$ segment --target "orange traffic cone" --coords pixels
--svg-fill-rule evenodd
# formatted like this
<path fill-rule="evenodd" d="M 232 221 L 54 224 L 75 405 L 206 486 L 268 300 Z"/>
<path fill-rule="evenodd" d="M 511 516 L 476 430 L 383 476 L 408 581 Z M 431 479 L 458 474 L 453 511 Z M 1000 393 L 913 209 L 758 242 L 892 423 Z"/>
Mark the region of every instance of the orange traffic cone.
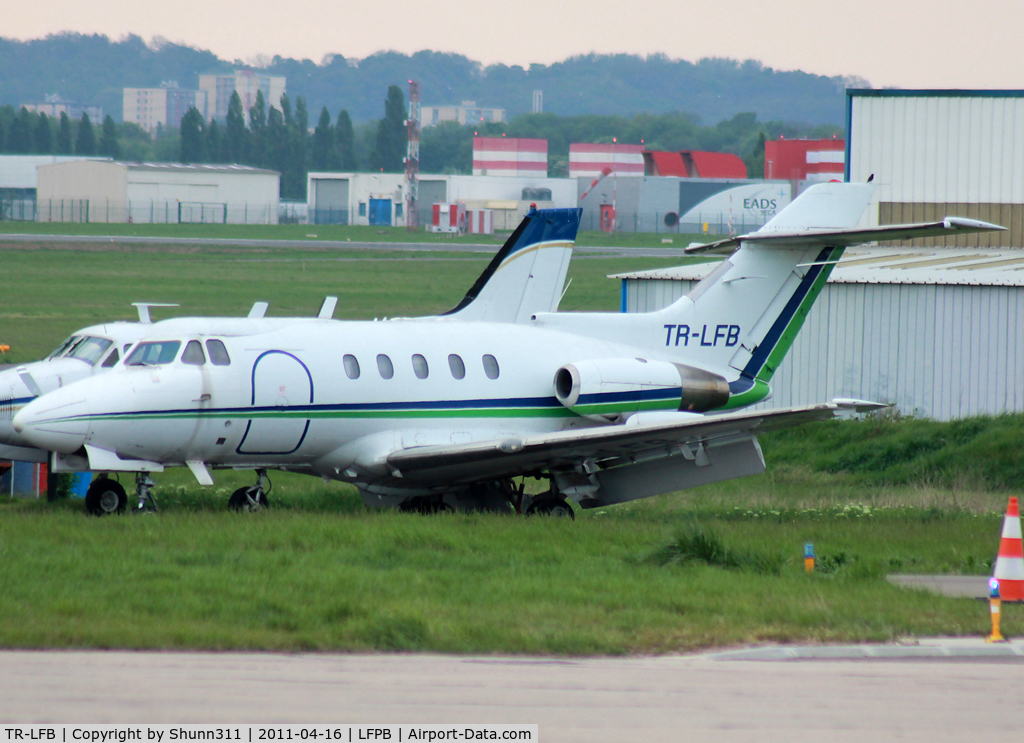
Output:
<path fill-rule="evenodd" d="M 1024 601 L 1024 543 L 1022 543 L 1022 535 L 1017 497 L 1010 497 L 1004 521 L 1001 540 L 993 576 L 998 579 L 1001 601 Z"/>

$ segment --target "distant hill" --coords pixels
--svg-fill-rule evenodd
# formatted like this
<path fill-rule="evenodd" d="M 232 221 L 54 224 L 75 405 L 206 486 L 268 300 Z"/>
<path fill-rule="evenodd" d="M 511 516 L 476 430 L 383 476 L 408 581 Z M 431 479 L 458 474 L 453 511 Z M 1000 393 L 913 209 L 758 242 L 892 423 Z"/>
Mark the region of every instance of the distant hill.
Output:
<path fill-rule="evenodd" d="M 410 55 L 384 51 L 359 60 L 336 55 L 323 63 L 274 57 L 264 69 L 269 74 L 286 76 L 289 97 L 305 96 L 313 121 L 323 105 L 335 116 L 344 107 L 356 123 L 381 118 L 388 85 L 419 79 L 424 105 L 445 105 L 472 99 L 482 105 L 506 108 L 510 116 L 531 111 L 533 90 L 544 90 L 544 111 L 566 116 L 593 114 L 629 116 L 644 112 L 655 114 L 678 111 L 694 114 L 705 124 L 714 124 L 742 112 L 754 112 L 760 120 L 842 125 L 844 113 L 844 89 L 848 84 L 867 85 L 863 80 L 821 76 L 797 71 L 776 71 L 752 60 L 706 59 L 693 63 L 660 55 L 584 55 L 549 65 L 485 67 L 461 55 L 424 50 Z M 199 73 L 230 71 L 245 65 L 221 59 L 210 52 L 157 39 L 149 43 L 134 35 L 115 42 L 104 36 L 66 33 L 23 42 L 0 37 L 0 105 L 39 101 L 49 92 L 85 104 L 99 105 L 120 121 L 123 87 L 155 87 L 165 80 L 175 80 L 183 87 L 197 87 Z"/>

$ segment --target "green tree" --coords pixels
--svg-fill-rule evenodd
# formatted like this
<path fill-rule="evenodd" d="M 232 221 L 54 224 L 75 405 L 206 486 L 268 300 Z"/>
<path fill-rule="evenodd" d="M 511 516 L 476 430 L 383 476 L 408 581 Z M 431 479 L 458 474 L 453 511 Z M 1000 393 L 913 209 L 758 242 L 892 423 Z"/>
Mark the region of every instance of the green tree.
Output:
<path fill-rule="evenodd" d="M 385 114 L 378 124 L 375 146 L 371 158 L 371 166 L 373 170 L 396 173 L 404 169 L 403 161 L 407 148 L 408 137 L 405 122 L 405 109 L 404 98 L 400 86 L 390 85 L 385 103 Z"/>
<path fill-rule="evenodd" d="M 420 170 L 425 173 L 462 174 L 472 174 L 473 130 L 454 121 L 447 121 L 423 130 L 420 149 Z"/>
<path fill-rule="evenodd" d="M 7 136 L 7 128 L 5 124 L 4 119 L 0 116 L 0 153 L 6 152 Z"/>
<path fill-rule="evenodd" d="M 13 119 L 8 137 L 8 151 L 15 154 L 30 154 L 34 148 L 31 113 L 23 106 L 17 116 Z"/>
<path fill-rule="evenodd" d="M 304 98 L 297 95 L 294 112 L 289 125 L 289 118 L 286 114 L 285 122 L 288 133 L 288 149 L 286 169 L 283 175 L 282 186 L 282 194 L 290 198 L 300 199 L 305 197 L 307 168 L 308 130 L 308 114 Z M 286 101 L 282 96 L 282 107 Z"/>
<path fill-rule="evenodd" d="M 342 109 L 339 113 L 335 129 L 335 141 L 341 172 L 355 172 L 358 168 L 358 158 L 356 152 L 356 140 L 354 128 L 348 110 Z"/>
<path fill-rule="evenodd" d="M 117 127 L 112 117 L 108 114 L 104 119 L 99 146 L 99 154 L 116 159 L 120 158 L 120 146 L 118 140 Z"/>
<path fill-rule="evenodd" d="M 257 91 L 256 101 L 249 111 L 250 133 L 250 164 L 262 167 L 266 167 L 266 139 L 267 117 L 265 100 L 261 91 Z"/>
<path fill-rule="evenodd" d="M 239 95 L 236 91 L 231 94 L 226 120 L 225 146 L 227 162 L 239 164 L 248 163 L 249 133 L 245 125 L 244 115 Z"/>
<path fill-rule="evenodd" d="M 37 118 L 35 129 L 34 146 L 35 152 L 39 154 L 50 154 L 53 150 L 53 138 L 50 119 L 44 113 L 40 113 Z"/>
<path fill-rule="evenodd" d="M 204 157 L 203 116 L 195 107 L 191 107 L 182 118 L 180 128 L 180 140 L 179 161 L 186 164 L 191 163 L 203 163 Z"/>
<path fill-rule="evenodd" d="M 285 180 L 284 176 L 288 165 L 288 132 L 285 126 L 283 114 L 274 106 L 270 106 L 268 111 L 267 122 L 265 129 L 265 162 L 261 167 L 268 167 L 282 174 L 282 193 L 285 186 Z"/>
<path fill-rule="evenodd" d="M 66 112 L 62 112 L 60 118 L 56 136 L 56 150 L 57 154 L 69 155 L 73 153 L 73 141 L 71 121 Z"/>
<path fill-rule="evenodd" d="M 340 169 L 340 161 L 336 147 L 335 133 L 327 107 L 325 106 L 322 110 L 316 127 L 314 131 L 310 156 L 310 166 L 313 171 L 332 171 Z"/>
<path fill-rule="evenodd" d="M 205 138 L 205 152 L 207 162 L 214 163 L 220 163 L 224 162 L 224 144 L 217 121 L 213 117 L 206 127 Z"/>
<path fill-rule="evenodd" d="M 86 156 L 91 156 L 96 154 L 97 146 L 94 130 L 90 119 L 87 113 L 83 113 L 81 121 L 79 122 L 75 147 L 76 154 Z"/>

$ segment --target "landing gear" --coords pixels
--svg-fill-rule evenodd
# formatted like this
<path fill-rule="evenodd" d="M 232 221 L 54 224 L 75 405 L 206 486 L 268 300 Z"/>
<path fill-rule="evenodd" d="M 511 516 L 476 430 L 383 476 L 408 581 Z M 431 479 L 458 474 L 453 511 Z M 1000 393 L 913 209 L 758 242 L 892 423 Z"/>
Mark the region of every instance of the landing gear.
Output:
<path fill-rule="evenodd" d="M 264 468 L 257 471 L 257 481 L 255 485 L 237 489 L 230 497 L 228 503 L 228 508 L 235 511 L 254 512 L 264 509 L 269 506 L 268 494 L 272 486 Z"/>
<path fill-rule="evenodd" d="M 422 496 L 409 498 L 398 507 L 400 511 L 406 513 L 417 513 L 423 515 L 429 515 L 441 513 L 452 513 L 455 509 L 450 505 L 443 501 L 442 497 Z"/>
<path fill-rule="evenodd" d="M 85 500 L 86 510 L 88 514 L 97 516 L 124 513 L 127 505 L 127 498 L 124 488 L 117 482 L 106 477 L 101 477 L 89 485 Z"/>
<path fill-rule="evenodd" d="M 155 496 L 151 489 L 156 485 L 147 472 L 136 473 L 136 491 L 138 498 L 138 504 L 134 512 L 137 513 L 158 512 L 159 510 Z"/>
<path fill-rule="evenodd" d="M 560 518 L 568 518 L 570 521 L 575 519 L 574 510 L 566 500 L 553 496 L 549 493 L 540 496 L 529 506 L 526 512 L 527 515 L 542 515 Z"/>

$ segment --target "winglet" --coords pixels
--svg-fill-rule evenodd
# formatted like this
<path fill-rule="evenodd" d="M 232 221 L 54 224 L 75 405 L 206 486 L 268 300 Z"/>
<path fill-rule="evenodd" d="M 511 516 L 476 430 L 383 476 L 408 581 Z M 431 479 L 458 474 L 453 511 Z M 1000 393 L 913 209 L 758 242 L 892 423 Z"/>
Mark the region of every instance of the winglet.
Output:
<path fill-rule="evenodd" d="M 882 409 L 894 407 L 891 403 L 881 403 L 848 398 L 834 398 L 831 402 L 841 410 L 860 413 L 870 412 Z"/>
<path fill-rule="evenodd" d="M 254 303 L 248 315 L 248 319 L 259 319 L 264 317 L 269 306 L 268 302 L 263 301 L 259 301 Z"/>
<path fill-rule="evenodd" d="M 320 319 L 332 319 L 334 314 L 338 299 L 336 296 L 326 296 L 322 304 L 317 316 Z"/>

